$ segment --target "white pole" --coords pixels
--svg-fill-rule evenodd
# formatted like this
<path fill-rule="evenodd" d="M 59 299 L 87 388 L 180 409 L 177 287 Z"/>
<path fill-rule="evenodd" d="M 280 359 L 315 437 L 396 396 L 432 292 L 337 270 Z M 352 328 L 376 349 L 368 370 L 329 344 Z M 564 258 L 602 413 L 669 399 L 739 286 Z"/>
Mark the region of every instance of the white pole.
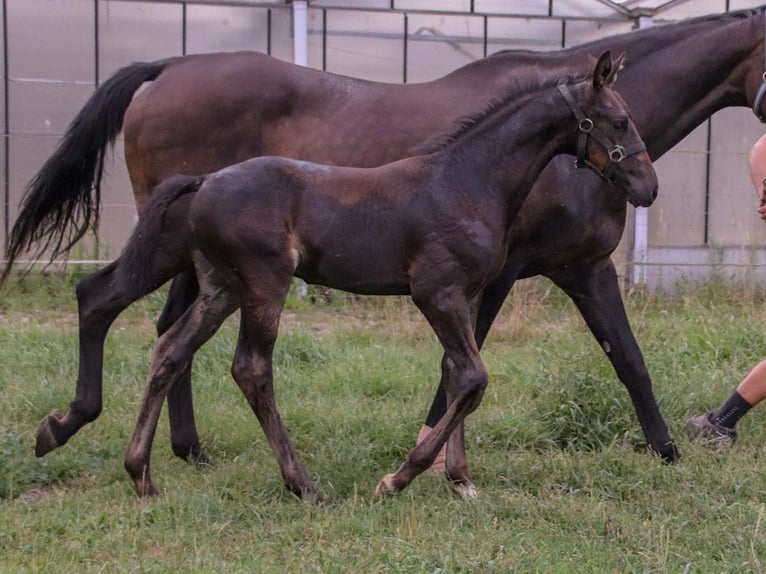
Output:
<path fill-rule="evenodd" d="M 648 262 L 648 231 L 649 227 L 648 218 L 648 209 L 643 207 L 639 207 L 635 209 L 634 223 L 633 258 L 633 263 L 632 284 L 636 285 L 644 282 L 645 278 L 645 266 Z M 648 16 L 641 16 L 638 20 L 638 28 L 646 28 L 652 26 L 653 22 L 652 18 Z"/>
<path fill-rule="evenodd" d="M 292 4 L 293 16 L 294 59 L 294 64 L 302 66 L 308 66 L 308 46 L 307 37 L 308 33 L 307 10 L 308 0 L 293 0 Z M 296 296 L 301 299 L 308 295 L 308 288 L 306 283 L 301 280 L 296 280 Z"/>
<path fill-rule="evenodd" d="M 307 35 L 308 35 L 307 10 L 308 0 L 293 0 L 292 4 L 293 12 L 293 26 L 294 48 L 294 63 L 303 66 L 308 66 L 308 56 Z"/>

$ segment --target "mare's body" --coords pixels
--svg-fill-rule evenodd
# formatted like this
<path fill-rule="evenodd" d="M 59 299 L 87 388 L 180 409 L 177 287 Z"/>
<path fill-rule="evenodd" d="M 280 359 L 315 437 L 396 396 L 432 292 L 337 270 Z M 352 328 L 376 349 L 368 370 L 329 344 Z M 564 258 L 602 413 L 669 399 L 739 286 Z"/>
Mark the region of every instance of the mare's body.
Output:
<path fill-rule="evenodd" d="M 714 112 L 728 106 L 752 106 L 764 69 L 764 8 L 652 27 L 554 53 L 505 52 L 474 62 L 434 82 L 402 86 L 365 82 L 294 66 L 254 53 L 190 56 L 124 68 L 99 89 L 73 125 L 66 139 L 32 184 L 26 206 L 18 216 L 8 253 L 11 261 L 36 241 L 50 239 L 64 249 L 98 212 L 98 198 L 90 194 L 93 180 L 99 181 L 99 159 L 109 141 L 118 135 L 124 116 L 126 157 L 137 205 L 141 210 L 156 183 L 171 175 L 206 173 L 259 154 L 278 154 L 341 165 L 372 166 L 413 154 L 426 139 L 449 133 L 462 116 L 470 115 L 507 90 L 508 83 L 531 64 L 546 69 L 565 66 L 585 54 L 598 54 L 606 47 L 627 52 L 630 63 L 621 76 L 621 88 L 652 159 L 658 158 Z M 621 240 L 627 204 L 594 174 L 572 168 L 572 158 L 557 158 L 545 169 L 512 227 L 512 253 L 501 275 L 484 292 L 475 330 L 480 346 L 515 280 L 539 274 L 548 276 L 572 298 L 630 394 L 649 446 L 669 461 L 677 455 L 653 394 L 649 374 L 625 313 L 611 254 Z M 79 428 L 99 415 L 102 404 L 102 355 L 104 335 L 126 301 L 107 297 L 85 284 L 78 291 L 81 309 L 81 364 L 75 398 L 66 417 L 54 413 L 40 425 L 39 455 L 65 443 Z M 203 459 L 193 415 L 188 371 L 169 395 L 169 416 L 174 453 Z M 195 297 L 194 279 L 188 264 L 180 267 L 158 328 L 165 331 Z M 145 81 L 154 82 L 131 102 L 132 93 Z"/>

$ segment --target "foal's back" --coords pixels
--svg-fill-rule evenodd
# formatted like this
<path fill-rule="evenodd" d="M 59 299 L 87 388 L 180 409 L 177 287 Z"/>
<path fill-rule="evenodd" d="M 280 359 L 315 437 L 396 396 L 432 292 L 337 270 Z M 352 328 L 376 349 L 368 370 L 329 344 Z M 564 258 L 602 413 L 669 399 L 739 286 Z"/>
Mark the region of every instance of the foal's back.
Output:
<path fill-rule="evenodd" d="M 321 165 L 287 158 L 266 156 L 251 159 L 208 176 L 193 200 L 190 219 L 197 240 L 206 254 L 222 254 L 218 264 L 234 270 L 257 265 L 260 258 L 264 265 L 278 265 L 285 276 L 297 275 L 309 282 L 363 294 L 408 294 L 410 265 L 415 253 L 421 250 L 423 239 L 440 219 L 436 212 L 446 196 L 442 188 L 434 194 L 435 186 L 425 183 L 434 178 L 435 170 L 426 157 L 410 158 L 375 168 L 351 168 Z"/>

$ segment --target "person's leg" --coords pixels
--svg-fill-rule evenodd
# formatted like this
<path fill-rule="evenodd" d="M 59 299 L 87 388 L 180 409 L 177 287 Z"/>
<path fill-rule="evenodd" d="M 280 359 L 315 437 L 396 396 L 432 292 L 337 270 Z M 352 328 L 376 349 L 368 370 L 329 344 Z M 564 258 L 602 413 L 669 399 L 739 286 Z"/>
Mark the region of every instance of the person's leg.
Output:
<path fill-rule="evenodd" d="M 687 421 L 686 428 L 689 438 L 693 440 L 699 437 L 717 442 L 732 443 L 736 440 L 735 427 L 739 420 L 754 406 L 766 398 L 766 359 L 754 367 L 733 392 L 719 408 L 691 418 Z"/>

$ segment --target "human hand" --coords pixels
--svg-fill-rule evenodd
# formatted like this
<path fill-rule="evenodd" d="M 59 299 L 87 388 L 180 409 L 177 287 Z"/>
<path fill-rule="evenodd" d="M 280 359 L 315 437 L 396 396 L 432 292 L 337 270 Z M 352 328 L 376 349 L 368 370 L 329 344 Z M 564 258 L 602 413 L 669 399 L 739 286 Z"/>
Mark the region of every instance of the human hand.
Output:
<path fill-rule="evenodd" d="M 762 220 L 766 221 L 766 204 L 763 204 L 759 206 L 758 211 L 759 215 Z"/>

